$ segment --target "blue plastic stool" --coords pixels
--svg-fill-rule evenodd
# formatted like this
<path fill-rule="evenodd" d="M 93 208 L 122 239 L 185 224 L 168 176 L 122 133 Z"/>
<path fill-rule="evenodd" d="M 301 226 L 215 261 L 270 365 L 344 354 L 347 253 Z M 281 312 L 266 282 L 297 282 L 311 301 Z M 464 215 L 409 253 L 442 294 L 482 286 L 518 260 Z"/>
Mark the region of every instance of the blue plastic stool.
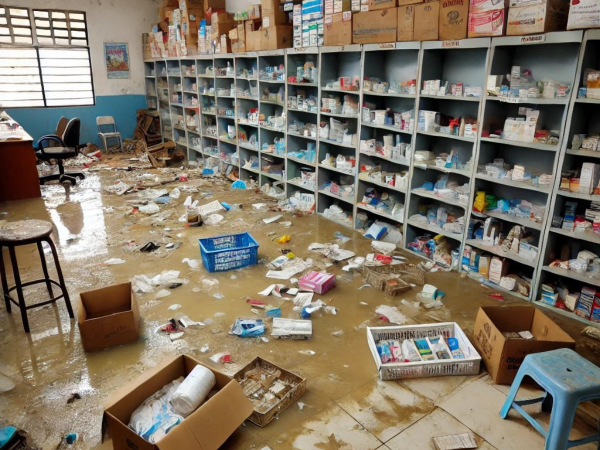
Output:
<path fill-rule="evenodd" d="M 600 398 L 600 368 L 585 359 L 570 349 L 561 349 L 552 351 L 527 355 L 519 369 L 506 400 L 500 412 L 501 418 L 506 419 L 511 408 L 517 411 L 541 434 L 546 438 L 545 450 L 562 450 L 596 441 L 600 450 L 600 436 L 597 434 L 573 441 L 568 440 L 574 419 L 575 413 L 579 403 Z M 520 401 L 515 400 L 516 395 L 524 376 L 529 376 L 545 390 L 546 394 L 542 398 Z M 534 419 L 523 410 L 522 406 L 533 404 L 543 402 L 542 407 L 552 404 L 550 422 L 548 432 Z"/>

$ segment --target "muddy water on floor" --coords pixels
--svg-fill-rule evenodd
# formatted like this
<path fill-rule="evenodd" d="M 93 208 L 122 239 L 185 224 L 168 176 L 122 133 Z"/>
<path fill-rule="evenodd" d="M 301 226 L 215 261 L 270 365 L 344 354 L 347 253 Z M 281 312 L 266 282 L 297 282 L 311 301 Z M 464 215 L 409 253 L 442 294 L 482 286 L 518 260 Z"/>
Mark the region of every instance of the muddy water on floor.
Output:
<path fill-rule="evenodd" d="M 55 225 L 54 235 L 72 303 L 76 309 L 79 292 L 128 281 L 135 275 L 155 275 L 165 270 L 178 270 L 188 282 L 159 300 L 152 293 L 138 296 L 142 318 L 142 337 L 138 343 L 91 354 L 83 352 L 76 324 L 69 320 L 64 304 L 29 311 L 31 334 L 24 334 L 18 310 L 8 315 L 2 306 L 0 317 L 0 372 L 18 385 L 11 391 L 0 395 L 0 424 L 12 423 L 28 431 L 36 444 L 44 448 L 55 448 L 62 436 L 70 432 L 79 433 L 79 439 L 73 448 L 93 448 L 100 444 L 102 403 L 111 392 L 166 357 L 185 352 L 227 373 L 233 373 L 256 356 L 261 356 L 308 378 L 308 390 L 302 401 L 307 405 L 302 411 L 295 405 L 267 428 L 259 429 L 250 424 L 235 433 L 226 448 L 246 448 L 266 442 L 293 441 L 294 428 L 338 399 L 378 376 L 366 340 L 366 327 L 384 325 L 374 312 L 376 306 L 384 304 L 397 306 L 418 323 L 446 320 L 457 321 L 470 334 L 478 306 L 498 304 L 487 296 L 491 291 L 459 275 L 442 273 L 429 274 L 426 281 L 447 292 L 443 309 L 431 313 L 420 308 L 418 312 L 408 310 L 400 304 L 400 299 L 415 300 L 418 288 L 393 299 L 370 288 L 358 289 L 364 282 L 362 275 L 342 272 L 343 262 L 327 269 L 338 276 L 337 288 L 319 298 L 338 309 L 338 315 L 319 315 L 313 319 L 314 337 L 307 341 L 290 341 L 243 339 L 227 334 L 236 317 L 254 317 L 245 298 L 258 298 L 257 293 L 276 280 L 266 278 L 266 263 L 281 255 L 281 249 L 291 249 L 297 257 L 314 259 L 315 268 L 325 269 L 327 261 L 321 254 L 307 251 L 311 242 L 332 242 L 336 230 L 353 238 L 341 246 L 362 256 L 370 252 L 370 242 L 358 234 L 317 216 L 297 217 L 285 212 L 281 221 L 293 221 L 290 229 L 275 223 L 267 225 L 261 220 L 279 213 L 254 210 L 251 203 L 275 203 L 255 191 L 231 190 L 229 182 L 193 179 L 186 183 L 173 183 L 163 186 L 170 191 L 174 187 L 197 187 L 199 193 L 183 193 L 172 204 L 159 206 L 165 220 L 160 221 L 141 213 L 132 214 L 128 201 L 140 198 L 143 194 L 114 195 L 101 190 L 117 180 L 133 181 L 140 172 L 98 171 L 90 175 L 67 196 L 61 186 L 42 187 L 43 198 L 0 205 L 0 218 L 12 221 L 30 218 L 51 220 Z M 240 270 L 210 274 L 201 267 L 195 270 L 181 262 L 183 258 L 200 259 L 198 238 L 248 230 L 260 245 L 258 265 Z M 203 204 L 216 200 L 243 205 L 243 210 L 224 212 L 225 220 L 214 227 L 186 228 L 177 220 L 185 212 L 182 204 L 188 194 Z M 174 304 L 183 305 L 179 310 L 195 320 L 212 322 L 203 329 L 188 329 L 183 339 L 173 342 L 155 329 L 174 315 L 167 307 Z M 25 247 L 18 250 L 18 263 L 23 279 L 38 278 L 41 272 L 35 247 Z M 266 298 L 267 303 L 281 307 L 283 317 L 297 318 L 290 301 L 271 296 Z M 225 365 L 210 363 L 209 356 L 219 352 L 230 352 L 234 363 Z M 131 251 L 149 241 L 161 244 L 160 249 L 152 253 Z M 203 279 L 216 279 L 220 284 L 208 292 L 199 291 Z M 582 327 L 559 318 L 575 337 Z M 29 289 L 28 298 L 34 301 L 46 294 L 40 289 Z M 592 356 L 597 351 L 594 342 L 585 341 L 581 347 Z M 284 234 L 292 236 L 288 244 L 277 244 L 271 239 Z M 103 263 L 112 258 L 125 259 L 125 264 L 108 266 Z M 164 248 L 168 242 L 181 242 L 179 249 L 169 251 Z M 77 391 L 83 398 L 67 405 L 67 399 Z M 206 343 L 211 349 L 205 353 L 199 351 Z M 332 331 L 344 331 L 341 336 L 332 336 Z M 9 264 L 9 284 L 13 280 Z"/>

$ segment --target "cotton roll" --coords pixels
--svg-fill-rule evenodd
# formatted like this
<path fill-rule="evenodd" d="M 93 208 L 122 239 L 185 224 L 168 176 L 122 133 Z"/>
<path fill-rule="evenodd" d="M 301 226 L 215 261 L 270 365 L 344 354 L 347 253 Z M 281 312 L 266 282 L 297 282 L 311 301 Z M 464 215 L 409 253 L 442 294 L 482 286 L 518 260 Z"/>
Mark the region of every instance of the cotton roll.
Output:
<path fill-rule="evenodd" d="M 197 409 L 205 399 L 216 383 L 215 375 L 207 368 L 198 364 L 179 386 L 171 398 L 171 406 L 174 412 L 178 413 L 185 418 Z"/>

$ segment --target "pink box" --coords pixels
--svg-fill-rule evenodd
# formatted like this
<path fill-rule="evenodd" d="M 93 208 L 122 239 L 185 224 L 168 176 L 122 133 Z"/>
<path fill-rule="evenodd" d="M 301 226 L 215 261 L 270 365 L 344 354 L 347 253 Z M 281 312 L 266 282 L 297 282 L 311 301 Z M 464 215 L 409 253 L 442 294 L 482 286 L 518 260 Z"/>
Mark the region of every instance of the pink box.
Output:
<path fill-rule="evenodd" d="M 500 9 L 496 10 L 477 12 L 470 11 L 468 19 L 468 38 L 481 37 L 488 37 L 501 36 L 505 35 L 506 25 L 506 13 L 505 9 Z"/>
<path fill-rule="evenodd" d="M 298 285 L 301 289 L 308 290 L 312 291 L 318 294 L 323 294 L 327 292 L 335 287 L 335 275 L 326 273 L 315 272 L 310 272 L 299 279 Z"/>

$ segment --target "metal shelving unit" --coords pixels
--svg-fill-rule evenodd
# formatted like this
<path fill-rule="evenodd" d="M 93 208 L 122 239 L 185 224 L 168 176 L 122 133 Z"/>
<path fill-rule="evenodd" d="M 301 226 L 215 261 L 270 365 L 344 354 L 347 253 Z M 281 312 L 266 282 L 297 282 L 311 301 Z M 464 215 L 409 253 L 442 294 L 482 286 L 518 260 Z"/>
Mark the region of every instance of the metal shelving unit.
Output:
<path fill-rule="evenodd" d="M 567 243 L 572 256 L 584 248 L 600 255 L 600 237 L 592 232 L 571 232 L 551 225 L 553 215 L 562 215 L 566 201 L 578 201 L 580 214 L 593 201 L 600 201 L 600 195 L 559 190 L 561 169 L 580 167 L 583 162 L 600 162 L 600 152 L 570 148 L 574 134 L 600 132 L 599 100 L 576 97 L 586 68 L 600 66 L 600 30 L 546 33 L 543 40 L 534 42 L 520 37 L 482 38 L 448 42 L 406 42 L 397 44 L 308 48 L 175 58 L 145 62 L 146 96 L 151 110 L 155 99 L 164 138 L 173 139 L 189 158 L 261 186 L 268 183 L 282 189 L 281 199 L 299 194 L 314 194 L 318 215 L 336 204 L 346 216 L 327 217 L 338 225 L 362 231 L 375 221 L 385 222 L 404 231 L 400 245 L 404 248 L 418 236 L 444 236 L 461 258 L 466 245 L 490 256 L 498 256 L 510 262 L 510 271 L 531 279 L 531 293 L 529 297 L 510 292 L 525 300 L 539 300 L 541 284 L 560 280 L 577 290 L 584 286 L 600 287 L 600 280 L 549 265 Z M 532 70 L 534 80 L 551 73 L 556 81 L 572 84 L 570 96 L 559 98 L 502 98 L 486 96 L 487 76 L 510 74 L 512 65 Z M 530 260 L 474 239 L 468 224 L 488 218 L 498 221 L 505 235 L 515 224 L 524 227 L 534 237 L 530 244 L 538 246 L 538 258 Z M 515 117 L 522 107 L 538 109 L 541 115 L 537 128 L 558 131 L 558 145 L 504 140 L 494 136 L 508 117 Z M 493 211 L 474 212 L 472 206 L 478 190 L 505 199 L 521 199 L 540 206 L 539 220 Z M 553 176 L 553 183 L 545 185 L 491 176 L 484 171 L 486 164 L 502 157 L 511 167 L 518 164 Z M 474 135 L 459 136 L 442 127 L 418 128 L 419 111 L 434 111 L 453 117 L 468 117 L 478 120 Z M 437 79 L 482 88 L 482 97 L 451 96 L 423 90 L 423 81 Z M 444 229 L 421 214 L 427 206 L 436 206 L 464 219 L 464 230 Z M 342 104 L 345 96 L 359 108 L 357 113 L 323 110 L 323 99 L 337 98 Z M 422 187 L 440 180 L 464 187 L 458 199 Z M 415 152 L 428 150 L 434 157 L 454 150 L 458 161 L 448 166 L 441 159 L 415 160 Z M 400 214 L 368 204 L 373 195 L 405 206 Z M 340 138 L 332 140 L 326 125 L 330 127 L 334 120 L 345 124 Z M 343 155 L 351 163 L 341 167 L 325 162 L 327 156 Z M 314 80 L 297 80 L 306 64 L 319 74 Z M 557 310 L 560 314 L 590 323 L 568 311 Z M 340 86 L 340 77 L 355 88 Z M 415 80 L 412 92 L 406 81 Z M 269 173 L 268 166 L 275 166 L 275 173 Z"/>
<path fill-rule="evenodd" d="M 414 134 L 414 149 L 411 160 L 411 172 L 404 245 L 408 249 L 410 244 L 429 236 L 444 235 L 456 259 L 462 254 L 472 197 L 478 145 L 477 128 L 468 130 L 466 126 L 462 136 L 448 126 L 437 126 L 419 118 L 436 113 L 453 118 L 463 118 L 475 121 L 478 128 L 481 123 L 483 97 L 466 96 L 465 89 L 469 84 L 484 91 L 489 56 L 490 38 L 457 40 L 454 46 L 447 47 L 443 41 L 423 42 L 418 87 L 416 123 Z M 437 95 L 429 89 L 425 92 L 424 85 L 427 80 L 438 80 L 447 81 L 449 85 L 463 84 L 462 95 L 455 95 L 451 92 L 439 91 Z M 447 215 L 458 222 L 462 218 L 465 225 L 459 232 L 442 229 L 436 222 Z M 424 150 L 429 152 L 425 164 L 420 157 Z M 430 260 L 430 255 L 415 251 L 415 254 Z M 445 159 L 439 154 L 450 154 L 451 160 Z"/>
<path fill-rule="evenodd" d="M 573 136 L 580 133 L 591 134 L 600 133 L 600 100 L 584 98 L 578 98 L 578 89 L 584 85 L 584 73 L 587 68 L 594 67 L 600 63 L 600 30 L 588 30 L 581 41 L 581 31 L 570 36 L 574 46 L 581 42 L 578 55 L 573 55 L 577 65 L 571 96 L 567 107 L 566 120 L 561 141 L 553 190 L 554 194 L 549 201 L 547 222 L 540 254 L 540 272 L 533 299 L 538 305 L 547 307 L 566 316 L 591 324 L 587 319 L 582 318 L 567 310 L 561 310 L 545 304 L 541 300 L 541 286 L 545 283 L 562 283 L 570 290 L 579 290 L 584 287 L 600 288 L 600 279 L 594 279 L 584 274 L 580 274 L 571 270 L 549 266 L 553 261 L 566 252 L 570 259 L 576 258 L 579 251 L 587 250 L 600 255 L 600 236 L 591 232 L 575 232 L 554 225 L 551 220 L 555 216 L 563 216 L 566 202 L 577 202 L 577 215 L 583 215 L 592 201 L 600 201 L 600 195 L 593 195 L 560 190 L 561 184 L 561 171 L 580 168 L 584 162 L 600 164 L 600 152 L 592 152 L 583 150 L 572 150 Z"/>
<path fill-rule="evenodd" d="M 568 98 L 502 98 L 485 95 L 482 122 L 479 132 L 479 143 L 473 195 L 479 191 L 503 200 L 519 199 L 540 207 L 544 212 L 537 215 L 540 220 L 536 221 L 507 214 L 476 214 L 470 210 L 468 224 L 472 224 L 490 217 L 500 225 L 502 234 L 506 235 L 516 225 L 523 226 L 531 236 L 528 242 L 539 248 L 536 259 L 525 259 L 518 253 L 495 248 L 489 249 L 467 232 L 466 244 L 505 259 L 509 264 L 509 271 L 531 281 L 530 300 L 534 294 L 538 279 L 540 258 L 548 224 L 550 201 L 552 197 L 552 185 L 533 184 L 530 180 L 522 181 L 495 177 L 485 173 L 485 165 L 499 158 L 512 168 L 516 165 L 520 165 L 537 175 L 550 174 L 560 179 L 557 163 L 564 136 L 563 130 L 567 116 Z M 530 69 L 534 79 L 539 79 L 544 74 L 551 74 L 557 81 L 572 84 L 575 77 L 581 32 L 548 33 L 544 42 L 533 44 L 523 41 L 518 37 L 492 38 L 490 59 L 487 75 L 499 75 L 510 74 L 512 66 L 520 66 L 521 70 Z M 519 116 L 522 107 L 540 110 L 540 118 L 535 129 L 561 130 L 558 145 L 507 140 L 489 137 L 489 133 L 498 135 L 506 118 Z"/>

